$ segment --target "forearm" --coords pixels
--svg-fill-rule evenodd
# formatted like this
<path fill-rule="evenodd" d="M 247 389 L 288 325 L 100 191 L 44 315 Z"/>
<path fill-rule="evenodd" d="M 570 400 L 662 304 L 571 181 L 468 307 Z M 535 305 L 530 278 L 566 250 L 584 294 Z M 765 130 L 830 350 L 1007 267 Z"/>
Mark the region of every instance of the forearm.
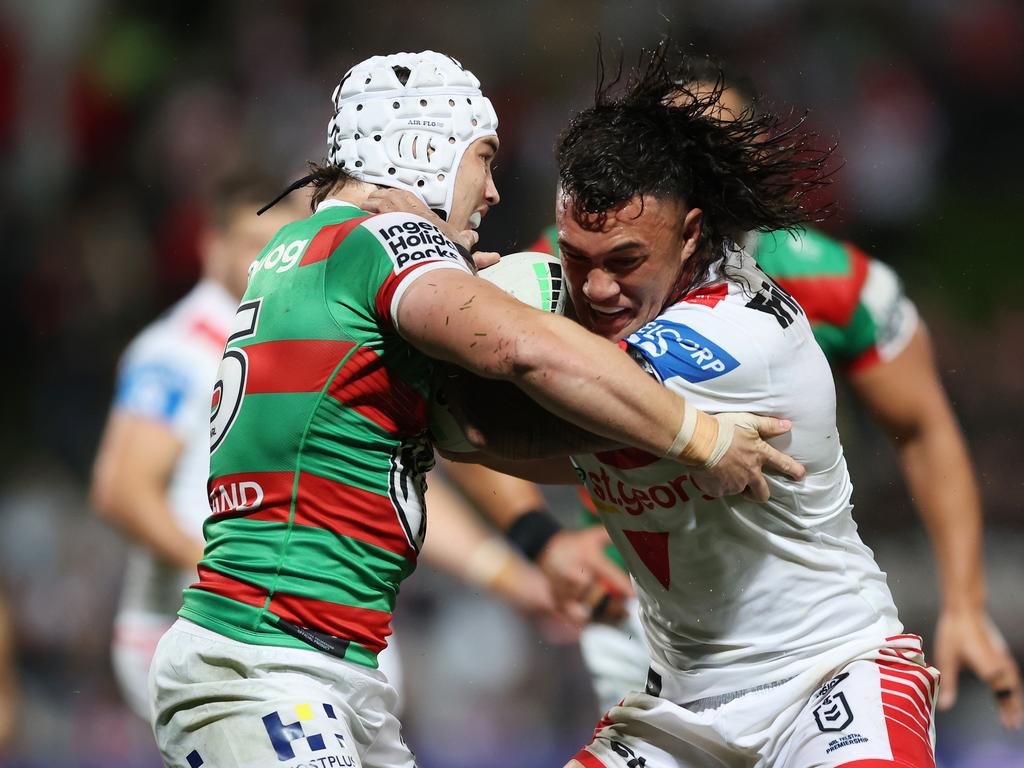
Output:
<path fill-rule="evenodd" d="M 687 405 L 682 399 L 649 377 L 622 351 L 607 341 L 562 318 L 550 317 L 544 332 L 533 339 L 529 365 L 517 370 L 513 382 L 534 400 L 557 416 L 591 433 L 608 439 L 610 443 L 631 445 L 656 455 L 665 455 L 673 443 L 682 424 Z"/>
<path fill-rule="evenodd" d="M 512 522 L 525 512 L 542 509 L 546 506 L 544 497 L 534 483 L 498 472 L 477 464 L 463 464 L 446 462 L 444 466 L 445 472 L 471 504 L 485 517 L 504 531 Z"/>
<path fill-rule="evenodd" d="M 108 499 L 98 510 L 101 516 L 134 541 L 153 553 L 161 559 L 182 569 L 193 569 L 202 556 L 203 544 L 201 540 L 185 532 L 177 522 L 165 496 L 155 490 L 137 489 L 131 493 L 122 493 Z"/>
<path fill-rule="evenodd" d="M 916 507 L 928 531 L 937 564 L 943 605 L 948 609 L 984 606 L 986 596 L 983 562 L 982 518 L 980 497 L 973 470 L 963 438 L 952 416 L 949 412 L 945 418 L 933 422 L 922 432 L 898 443 L 902 469 Z"/>
<path fill-rule="evenodd" d="M 702 465 L 715 459 L 718 437 L 718 422 L 684 403 L 683 399 L 647 376 L 621 349 L 563 317 L 543 313 L 522 304 L 485 281 L 451 270 L 440 270 L 413 284 L 405 293 L 398 310 L 402 336 L 427 355 L 454 364 L 484 378 L 509 380 L 548 410 L 586 431 L 661 456 L 670 451 L 684 463 Z"/>

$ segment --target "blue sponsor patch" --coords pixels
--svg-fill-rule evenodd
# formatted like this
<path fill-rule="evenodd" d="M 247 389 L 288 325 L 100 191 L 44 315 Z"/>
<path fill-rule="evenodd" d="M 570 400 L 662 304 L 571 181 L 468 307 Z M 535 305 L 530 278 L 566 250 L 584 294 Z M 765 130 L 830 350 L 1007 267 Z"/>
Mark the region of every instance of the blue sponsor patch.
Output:
<path fill-rule="evenodd" d="M 661 380 L 678 377 L 690 382 L 702 382 L 721 376 L 738 367 L 740 363 L 721 347 L 686 325 L 659 319 L 649 323 L 627 338 L 627 344 L 642 355 Z"/>
<path fill-rule="evenodd" d="M 114 407 L 157 420 L 170 422 L 174 420 L 185 401 L 189 386 L 189 379 L 178 371 L 168 366 L 155 363 L 146 363 L 128 367 L 120 376 L 114 402 Z"/>

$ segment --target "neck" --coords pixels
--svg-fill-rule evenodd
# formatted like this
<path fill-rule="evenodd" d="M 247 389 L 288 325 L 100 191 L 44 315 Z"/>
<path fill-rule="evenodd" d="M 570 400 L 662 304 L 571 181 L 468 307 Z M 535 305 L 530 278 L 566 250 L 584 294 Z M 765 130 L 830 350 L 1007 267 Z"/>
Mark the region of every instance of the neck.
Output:
<path fill-rule="evenodd" d="M 327 195 L 325 200 L 337 200 L 355 205 L 362 208 L 368 198 L 378 187 L 372 184 L 355 180 L 349 180 L 341 188 L 337 188 Z"/>

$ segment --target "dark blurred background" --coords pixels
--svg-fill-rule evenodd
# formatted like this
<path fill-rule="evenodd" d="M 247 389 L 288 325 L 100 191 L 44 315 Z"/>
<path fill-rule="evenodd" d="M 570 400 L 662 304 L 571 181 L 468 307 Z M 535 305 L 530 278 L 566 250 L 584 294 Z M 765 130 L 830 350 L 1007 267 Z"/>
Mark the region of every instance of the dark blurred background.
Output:
<path fill-rule="evenodd" d="M 157 766 L 148 728 L 121 707 L 108 665 L 109 633 L 122 565 L 122 541 L 94 518 L 84 497 L 89 468 L 109 402 L 117 356 L 133 333 L 185 292 L 197 275 L 196 233 L 201 223 L 200 199 L 221 170 L 246 161 L 287 181 L 302 174 L 304 161 L 322 159 L 331 90 L 348 67 L 370 54 L 433 48 L 457 57 L 479 77 L 499 114 L 502 146 L 496 176 L 504 201 L 486 220 L 481 247 L 506 252 L 528 246 L 553 215 L 553 141 L 571 113 L 592 94 L 598 34 L 609 53 L 623 47 L 627 60 L 668 33 L 696 53 L 720 56 L 731 72 L 748 76 L 780 108 L 806 109 L 824 144 L 837 140 L 844 165 L 832 190 L 840 208 L 823 226 L 897 267 L 931 329 L 945 380 L 971 445 L 983 483 L 991 611 L 1020 658 L 1024 653 L 1024 447 L 1024 256 L 1021 127 L 1024 122 L 1024 5 L 1014 0 L 688 0 L 684 2 L 324 2 L 12 0 L 0 4 L 0 223 L 6 255 L 0 261 L 9 301 L 0 304 L 7 374 L 0 376 L 0 587 L 12 611 L 20 687 L 18 736 L 0 766 Z M 407 582 L 395 622 L 404 653 L 407 738 L 425 766 L 559 766 L 586 739 L 598 715 L 575 645 L 553 641 L 506 609 L 426 569 Z M 938 597 L 931 555 L 898 474 L 893 453 L 860 413 L 847 406 L 841 418 L 862 535 L 879 557 L 908 628 L 926 635 L 934 623 Z M 1024 737 L 1001 732 L 988 691 L 965 681 L 956 710 L 938 718 L 941 767 L 1024 766 Z"/>

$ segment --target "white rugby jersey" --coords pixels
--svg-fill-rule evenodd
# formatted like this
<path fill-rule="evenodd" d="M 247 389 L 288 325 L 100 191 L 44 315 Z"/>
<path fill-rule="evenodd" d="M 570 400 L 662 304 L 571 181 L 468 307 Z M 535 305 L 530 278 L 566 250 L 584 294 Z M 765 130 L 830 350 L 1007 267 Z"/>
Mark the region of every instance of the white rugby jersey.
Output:
<path fill-rule="evenodd" d="M 136 415 L 163 424 L 181 440 L 184 446 L 168 488 L 170 503 L 179 525 L 198 540 L 202 540 L 202 525 L 209 510 L 206 488 L 209 470 L 211 398 L 228 331 L 239 302 L 217 282 L 202 281 L 168 311 L 142 331 L 127 348 L 120 363 L 113 410 Z M 181 590 L 196 579 L 196 571 L 182 572 L 140 547 L 134 546 L 129 554 L 120 611 L 175 615 L 181 603 Z"/>
<path fill-rule="evenodd" d="M 903 631 L 884 575 L 859 537 L 851 515 L 851 486 L 835 422 L 835 391 L 830 369 L 800 306 L 745 255 L 733 255 L 723 277 L 679 301 L 622 343 L 649 372 L 694 405 L 708 412 L 746 411 L 792 419 L 793 431 L 771 442 L 804 464 L 808 474 L 802 482 L 767 475 L 772 499 L 763 505 L 738 496 L 714 500 L 700 493 L 683 465 L 629 448 L 573 458 L 602 519 L 636 579 L 657 692 L 681 704 L 787 679 L 808 667 L 812 658 L 849 641 L 883 639 Z"/>

